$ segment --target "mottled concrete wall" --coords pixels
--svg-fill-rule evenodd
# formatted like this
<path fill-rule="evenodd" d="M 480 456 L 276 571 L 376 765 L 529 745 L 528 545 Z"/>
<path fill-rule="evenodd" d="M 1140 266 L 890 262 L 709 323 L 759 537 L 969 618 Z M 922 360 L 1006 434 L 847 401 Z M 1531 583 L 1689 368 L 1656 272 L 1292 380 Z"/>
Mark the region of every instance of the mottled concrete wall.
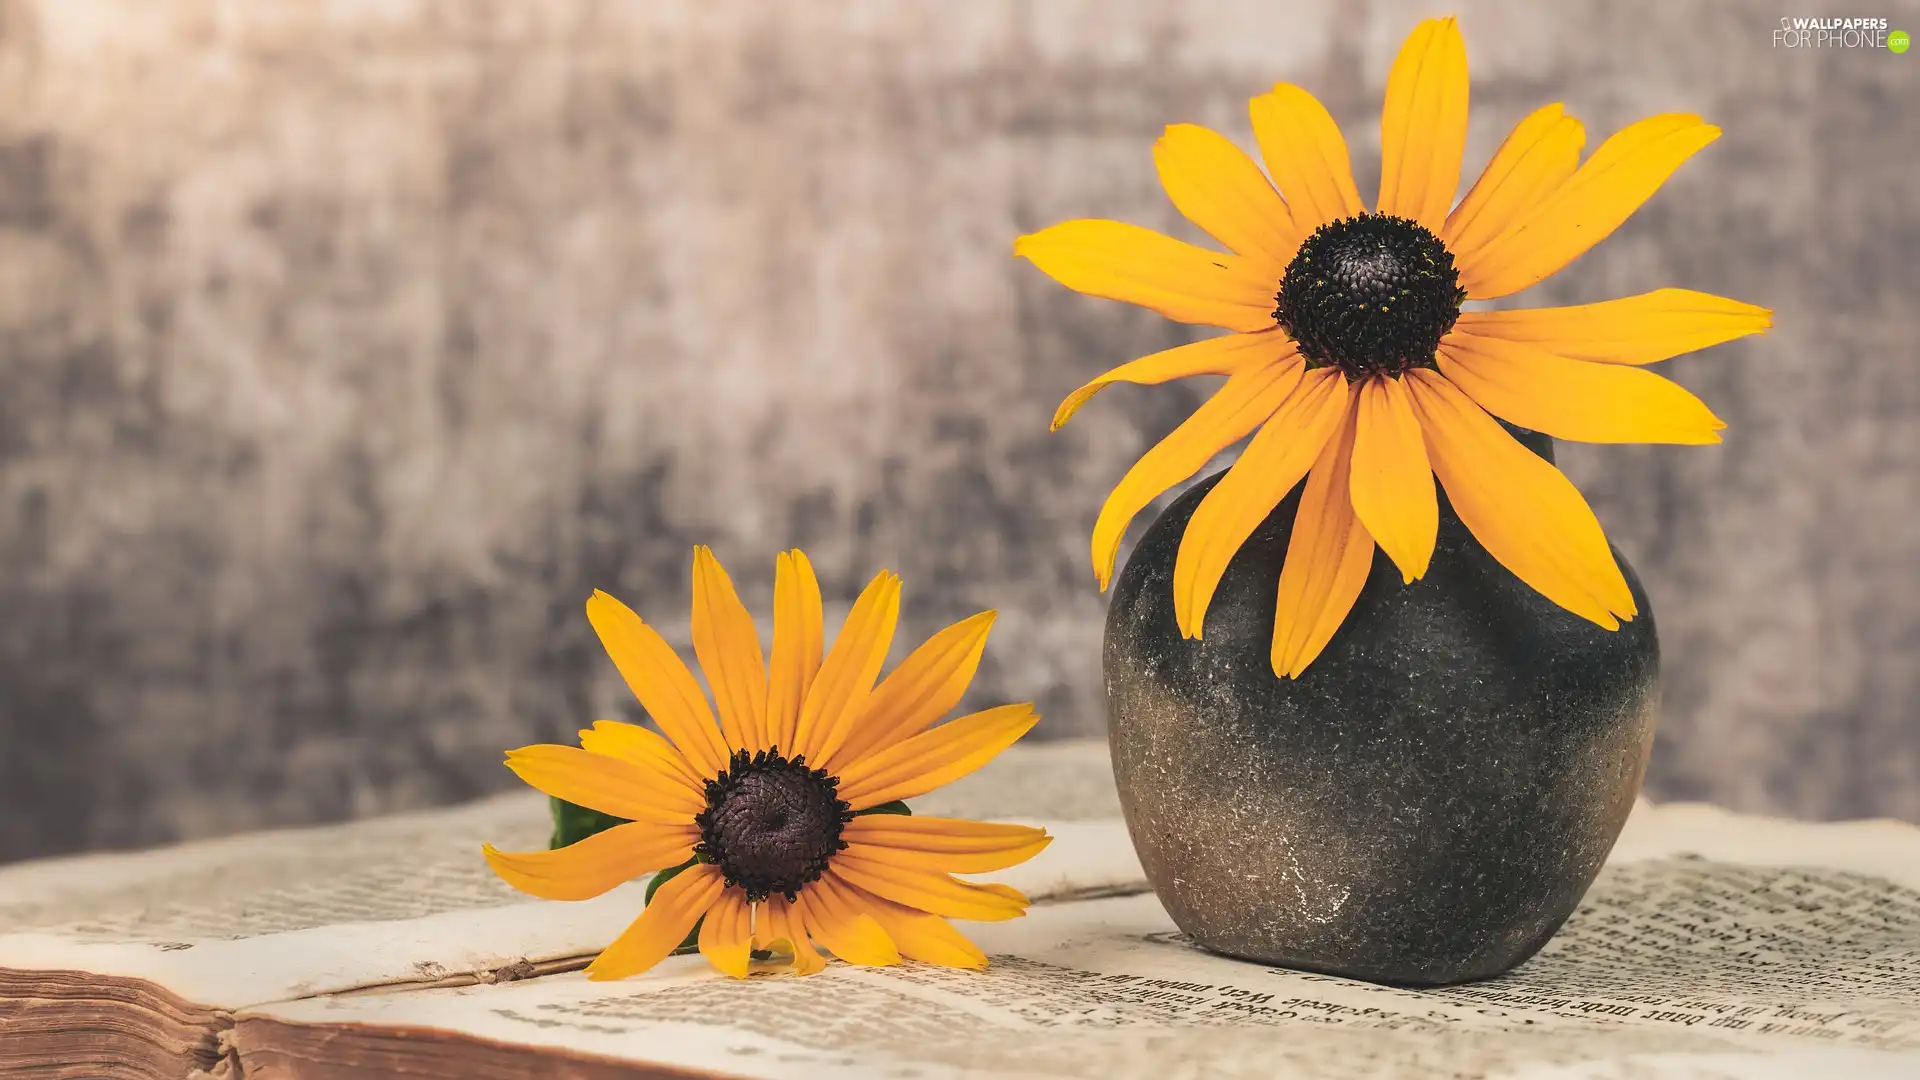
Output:
<path fill-rule="evenodd" d="M 1185 338 L 1153 315 L 1068 294 L 1008 255 L 1013 235 L 1067 216 L 1103 215 L 1178 229 L 1155 181 L 1148 146 L 1165 122 L 1200 120 L 1246 140 L 1243 100 L 1280 78 L 1324 92 L 1372 188 L 1378 100 L 1391 50 L 1427 5 L 1153 1 L 833 4 L 459 0 L 11 0 L 0 22 L 0 858 L 362 814 L 457 799 L 507 785 L 497 752 L 625 707 L 579 609 L 593 585 L 620 593 L 675 631 L 692 543 L 713 542 L 756 607 L 768 604 L 773 550 L 805 545 L 841 605 L 881 565 L 905 573 L 910 636 L 987 605 L 1003 610 L 977 696 L 1040 700 L 1052 736 L 1097 730 L 1100 617 L 1084 547 L 1095 508 L 1131 458 L 1197 402 L 1199 387 L 1112 391 L 1059 436 L 1045 430 L 1059 396 L 1098 369 Z M 1917 394 L 1911 328 L 1920 192 L 1912 173 L 1920 63 L 1911 55 L 1774 52 L 1775 13 L 1737 2 L 1461 3 L 1476 73 L 1470 168 L 1536 103 L 1563 98 L 1598 136 L 1655 110 L 1696 109 L 1728 133 L 1609 243 L 1527 299 L 1560 303 L 1682 283 L 1776 306 L 1776 333 L 1670 366 L 1734 425 L 1721 449 L 1572 448 L 1563 456 L 1653 594 L 1672 673 L 1654 792 L 1805 815 L 1920 814 L 1920 738 L 1914 731 Z"/>

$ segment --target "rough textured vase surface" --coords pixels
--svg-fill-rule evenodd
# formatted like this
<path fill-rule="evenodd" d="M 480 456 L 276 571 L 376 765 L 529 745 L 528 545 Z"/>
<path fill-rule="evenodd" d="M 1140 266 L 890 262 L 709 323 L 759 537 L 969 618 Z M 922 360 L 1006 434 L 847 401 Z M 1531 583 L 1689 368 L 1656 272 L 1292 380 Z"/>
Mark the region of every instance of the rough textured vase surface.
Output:
<path fill-rule="evenodd" d="M 1215 476 L 1182 495 L 1152 524 L 1117 581 L 1106 628 L 1105 669 L 1114 768 L 1129 827 L 1147 872 L 1174 921 L 1200 946 L 1236 957 L 1383 983 L 1431 986 L 1486 978 L 1515 967 L 1541 948 L 1576 907 L 1617 837 L 1640 786 L 1656 723 L 1659 650 L 1647 597 L 1622 558 L 1640 615 L 1612 633 L 1557 607 L 1499 565 L 1474 539 L 1442 498 L 1438 542 L 1428 575 L 1409 585 L 1378 550 L 1364 592 L 1320 656 L 1294 681 L 1274 676 L 1269 659 L 1278 580 L 1298 499 L 1298 490 L 1269 516 L 1232 562 L 1206 614 L 1203 641 L 1183 640 L 1172 613 L 1172 575 L 1179 538 Z M 1551 460 L 1546 439 L 1523 432 L 1523 442 Z"/>

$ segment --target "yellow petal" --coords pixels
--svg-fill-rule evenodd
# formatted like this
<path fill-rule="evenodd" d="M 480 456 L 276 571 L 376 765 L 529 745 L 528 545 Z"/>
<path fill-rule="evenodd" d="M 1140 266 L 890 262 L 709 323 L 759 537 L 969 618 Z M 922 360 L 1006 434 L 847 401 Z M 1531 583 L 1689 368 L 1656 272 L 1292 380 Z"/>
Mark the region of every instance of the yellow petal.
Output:
<path fill-rule="evenodd" d="M 1270 271 L 1268 260 L 1210 251 L 1137 226 L 1113 221 L 1083 219 L 1061 223 L 1017 239 L 1014 251 L 1063 285 L 1081 293 L 1141 305 L 1180 322 L 1218 326 L 1237 331 L 1258 331 L 1272 326 L 1278 280 Z"/>
<path fill-rule="evenodd" d="M 1268 171 L 1288 204 L 1293 224 L 1303 237 L 1326 223 L 1366 212 L 1353 181 L 1347 145 L 1336 123 L 1319 100 L 1298 86 L 1282 83 L 1267 94 L 1253 98 L 1249 104 L 1252 127 Z"/>
<path fill-rule="evenodd" d="M 845 882 L 839 882 L 840 888 L 853 896 L 860 909 L 871 915 L 890 936 L 903 956 L 926 963 L 969 970 L 984 970 L 988 965 L 988 958 L 980 949 L 951 926 L 945 918 L 899 905 Z"/>
<path fill-rule="evenodd" d="M 831 761 L 823 760 L 820 765 L 837 772 L 837 764 L 851 762 L 917 734 L 941 719 L 959 703 L 978 668 L 996 613 L 988 610 L 941 630 L 915 650 L 880 683 L 866 702 L 863 714 Z"/>
<path fill-rule="evenodd" d="M 1143 357 L 1110 370 L 1074 391 L 1058 407 L 1051 426 L 1056 432 L 1089 400 L 1102 389 L 1115 382 L 1154 385 L 1178 379 L 1203 375 L 1232 375 L 1263 365 L 1288 361 L 1297 356 L 1297 346 L 1284 332 L 1276 329 L 1257 333 L 1224 335 L 1206 339 Z"/>
<path fill-rule="evenodd" d="M 588 619 L 628 685 L 652 719 L 694 767 L 703 775 L 717 775 L 730 754 L 699 684 L 669 644 L 626 605 L 598 589 L 587 604 Z"/>
<path fill-rule="evenodd" d="M 1557 103 L 1536 110 L 1512 130 L 1471 190 L 1448 217 L 1439 236 L 1462 268 L 1488 243 L 1530 212 L 1574 173 L 1585 141 L 1584 126 Z"/>
<path fill-rule="evenodd" d="M 1334 368 L 1322 368 L 1306 372 L 1297 391 L 1287 399 L 1252 439 L 1237 462 L 1203 498 L 1185 529 L 1175 561 L 1173 586 L 1176 617 L 1185 637 L 1201 637 L 1205 612 L 1223 574 L 1242 544 L 1307 472 L 1346 411 L 1349 392 L 1346 379 Z"/>
<path fill-rule="evenodd" d="M 503 852 L 486 843 L 482 851 L 490 867 L 508 884 L 521 891 L 547 900 L 574 901 L 596 897 L 645 873 L 680 864 L 688 859 L 700 834 L 691 822 L 676 826 L 641 823 L 621 824 L 559 849 L 519 853 Z"/>
<path fill-rule="evenodd" d="M 774 951 L 792 955 L 791 940 L 781 932 L 784 928 L 777 923 L 772 908 L 772 901 L 780 895 L 775 893 L 755 906 L 752 924 L 752 949 L 758 951 Z"/>
<path fill-rule="evenodd" d="M 1093 529 L 1091 544 L 1093 565 L 1102 590 L 1109 584 L 1122 540 L 1131 520 L 1163 492 L 1194 475 L 1221 451 L 1264 423 L 1300 383 L 1304 369 L 1296 351 L 1283 364 L 1263 365 L 1235 375 L 1170 434 L 1137 460 L 1106 500 Z"/>
<path fill-rule="evenodd" d="M 1455 326 L 1455 332 L 1528 344 L 1563 357 L 1612 364 L 1645 365 L 1769 329 L 1773 312 L 1734 300 L 1690 290 L 1667 288 L 1631 297 L 1585 305 L 1538 309 L 1462 312 Z"/>
<path fill-rule="evenodd" d="M 1651 196 L 1683 162 L 1717 138 L 1721 130 L 1688 114 L 1669 114 L 1643 120 L 1612 136 L 1568 179 L 1518 221 L 1461 266 L 1461 283 L 1472 298 L 1493 298 L 1517 292 L 1557 272 L 1616 229 Z"/>
<path fill-rule="evenodd" d="M 847 962 L 867 966 L 886 966 L 899 963 L 900 955 L 893 941 L 873 916 L 857 906 L 852 896 L 838 887 L 831 872 L 807 887 L 804 893 L 806 922 L 810 934 L 836 956 Z"/>
<path fill-rule="evenodd" d="M 664 782 L 677 781 L 698 798 L 704 799 L 704 785 L 706 778 L 696 773 L 681 753 L 659 734 L 638 725 L 615 721 L 596 721 L 591 729 L 579 732 L 582 748 L 592 753 L 622 759 L 660 776 Z"/>
<path fill-rule="evenodd" d="M 1362 386 L 1355 415 L 1356 425 L 1350 468 L 1350 490 L 1353 509 L 1375 542 L 1395 561 L 1407 583 L 1423 577 L 1429 565 L 1437 535 L 1438 509 L 1435 485 L 1419 424 L 1401 379 L 1375 377 Z"/>
<path fill-rule="evenodd" d="M 1350 468 L 1356 430 L 1351 417 L 1327 443 L 1304 485 L 1279 583 L 1272 657 L 1275 675 L 1297 678 L 1320 653 L 1346 617 L 1369 577 L 1375 544 L 1350 505 Z"/>
<path fill-rule="evenodd" d="M 797 549 L 780 554 L 776 563 L 774 628 L 768 691 L 766 729 L 770 744 L 791 755 L 796 744 L 801 711 L 821 664 L 824 634 L 821 591 L 811 564 L 802 552 Z"/>
<path fill-rule="evenodd" d="M 751 921 L 751 949 L 756 952 L 769 951 L 791 956 L 793 952 L 791 939 L 783 933 L 784 927 L 778 922 L 772 909 L 774 899 L 784 899 L 776 893 L 753 905 Z"/>
<path fill-rule="evenodd" d="M 540 744 L 509 751 L 505 764 L 525 782 L 545 794 L 626 820 L 671 824 L 685 824 L 706 805 L 681 782 L 662 782 L 660 776 L 630 762 L 569 746 Z"/>
<path fill-rule="evenodd" d="M 586 968 L 587 977 L 593 981 L 617 980 L 648 970 L 678 947 L 695 924 L 719 898 L 723 889 L 723 879 L 717 867 L 706 864 L 696 864 L 663 884 L 638 918 Z"/>
<path fill-rule="evenodd" d="M 802 976 L 815 974 L 826 968 L 826 961 L 812 946 L 806 927 L 801 904 L 804 898 L 798 898 L 792 906 L 782 896 L 775 894 L 759 905 L 754 939 L 756 947 L 789 954 L 792 958 L 794 974 Z"/>
<path fill-rule="evenodd" d="M 957 718 L 853 763 L 840 774 L 839 797 L 857 811 L 896 800 L 912 798 L 973 772 L 1029 731 L 1040 719 L 1029 702 L 997 707 Z"/>
<path fill-rule="evenodd" d="M 847 852 L 863 859 L 931 871 L 966 874 L 990 872 L 1021 863 L 1047 847 L 1051 839 L 1043 829 L 1015 825 L 984 823 L 965 820 L 884 814 L 858 816 L 844 827 L 842 837 L 849 845 Z"/>
<path fill-rule="evenodd" d="M 767 675 L 764 657 L 754 620 L 740 600 L 727 573 L 708 547 L 695 547 L 691 628 L 695 652 L 712 691 L 723 734 L 731 747 L 755 751 L 766 748 L 764 721 L 766 709 Z"/>
<path fill-rule="evenodd" d="M 1188 219 L 1231 250 L 1252 259 L 1264 260 L 1271 279 L 1276 285 L 1303 237 L 1293 224 L 1286 205 L 1256 164 L 1228 138 L 1207 128 L 1185 123 L 1169 126 L 1153 148 L 1161 182 L 1174 206 Z"/>
<path fill-rule="evenodd" d="M 804 703 L 794 748 L 810 762 L 820 764 L 830 760 L 841 746 L 871 694 L 876 677 L 887 655 L 898 620 L 901 578 L 887 571 L 880 571 L 856 600 Z"/>
<path fill-rule="evenodd" d="M 726 888 L 708 911 L 702 924 L 698 941 L 699 950 L 717 970 L 734 978 L 747 978 L 750 958 L 752 908 L 740 887 Z"/>
<path fill-rule="evenodd" d="M 994 887 L 962 881 L 947 874 L 911 869 L 842 854 L 836 857 L 829 873 L 878 896 L 912 908 L 942 916 L 980 921 L 1001 921 L 1023 916 L 1029 901 L 1015 891 L 1003 886 Z"/>
<path fill-rule="evenodd" d="M 1486 410 L 1514 424 L 1564 440 L 1604 443 L 1671 443 L 1700 445 L 1721 442 L 1718 432 L 1725 426 L 1696 396 L 1679 385 L 1643 368 L 1566 359 L 1530 345 L 1454 332 L 1442 341 L 1438 363 L 1441 374 Z"/>
<path fill-rule="evenodd" d="M 1507 569 L 1555 603 L 1611 631 L 1637 613 L 1631 592 L 1608 546 L 1601 527 L 1579 492 L 1553 465 L 1526 449 L 1470 398 L 1437 373 L 1418 368 L 1407 376 L 1414 406 L 1427 440 L 1430 460 L 1457 514 L 1485 549 Z"/>
<path fill-rule="evenodd" d="M 1380 213 L 1412 219 L 1436 234 L 1441 229 L 1456 193 L 1467 132 L 1469 85 L 1466 48 L 1454 17 L 1424 20 L 1407 38 L 1389 74 L 1382 117 L 1382 178 L 1377 208 Z"/>

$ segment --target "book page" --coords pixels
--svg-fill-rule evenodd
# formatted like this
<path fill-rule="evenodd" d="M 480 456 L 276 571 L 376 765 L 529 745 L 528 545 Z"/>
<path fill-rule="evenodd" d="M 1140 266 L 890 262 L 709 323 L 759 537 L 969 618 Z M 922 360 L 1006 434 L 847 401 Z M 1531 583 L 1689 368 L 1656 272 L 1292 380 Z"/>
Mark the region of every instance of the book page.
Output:
<path fill-rule="evenodd" d="M 0 967 L 22 970 L 66 969 L 150 979 L 193 1001 L 229 1007 L 394 982 L 433 982 L 459 976 L 512 977 L 524 964 L 591 955 L 620 932 L 643 907 L 643 881 L 578 904 L 551 904 L 517 893 L 494 876 L 479 854 L 485 840 L 513 850 L 545 848 L 550 826 L 546 799 L 524 791 L 457 808 L 343 825 L 262 833 L 144 853 L 88 856 L 0 868 Z M 1055 844 L 1027 864 L 988 877 L 1021 888 L 1037 899 L 1145 889 L 1144 877 L 1120 823 L 1104 743 L 1080 742 L 1014 748 L 975 775 L 915 802 L 916 812 L 1042 824 L 1057 836 Z"/>
<path fill-rule="evenodd" d="M 240 938 L 347 922 L 388 921 L 525 899 L 496 878 L 477 855 L 483 841 L 511 851 L 544 848 L 550 832 L 546 799 L 526 790 L 458 807 L 328 826 L 269 831 L 130 854 L 91 855 L 0 866 L 0 933 L 55 929 L 67 936 L 108 941 Z M 1014 747 L 975 774 L 913 801 L 917 814 L 990 820 L 1061 821 L 1116 819 L 1120 812 L 1104 741 L 1076 740 Z"/>
<path fill-rule="evenodd" d="M 391 920 L 510 902 L 518 895 L 490 873 L 478 852 L 488 839 L 511 850 L 545 846 L 548 835 L 546 800 L 534 793 L 516 793 L 449 810 L 395 816 L 358 823 L 267 832 L 124 855 L 93 855 L 0 867 L 0 933 L 39 930 L 92 941 L 154 941 L 236 939 L 345 922 Z"/>
<path fill-rule="evenodd" d="M 1809 822 L 1744 815 L 1705 804 L 1675 803 L 1653 805 L 1643 801 L 1637 805 L 1608 859 L 1621 862 L 1667 855 L 1692 854 L 1727 862 L 1774 866 L 1815 866 L 1877 876 L 1920 890 L 1920 826 L 1886 819 L 1839 822 Z"/>
<path fill-rule="evenodd" d="M 1866 875 L 1665 856 L 1610 865 L 1575 916 L 1540 956 L 1505 978 L 1438 991 L 1388 988 L 1218 958 L 1188 945 L 1150 894 L 1035 908 L 1025 920 L 967 929 L 995 959 L 985 974 L 910 965 L 874 970 L 840 965 L 805 981 L 769 969 L 744 982 L 715 976 L 699 957 L 677 957 L 650 974 L 617 984 L 593 984 L 575 972 L 506 986 L 318 999 L 243 1013 L 236 1034 L 243 1061 L 250 1039 L 270 1040 L 275 1023 L 404 1025 L 511 1043 L 750 1077 L 1096 1077 L 1106 1079 L 1314 1077 L 1334 1080 L 1494 1076 L 1522 1078 L 1920 1077 L 1920 891 Z"/>

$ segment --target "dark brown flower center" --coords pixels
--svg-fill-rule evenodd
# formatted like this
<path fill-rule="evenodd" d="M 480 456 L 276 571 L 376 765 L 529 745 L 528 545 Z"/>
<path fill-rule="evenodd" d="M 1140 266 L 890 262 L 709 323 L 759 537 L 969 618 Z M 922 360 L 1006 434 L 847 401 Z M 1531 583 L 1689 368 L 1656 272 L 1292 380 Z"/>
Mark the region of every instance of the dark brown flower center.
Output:
<path fill-rule="evenodd" d="M 792 899 L 802 887 L 820 878 L 834 854 L 846 846 L 840 834 L 853 815 L 848 804 L 837 797 L 838 780 L 820 769 L 809 769 L 802 755 L 789 759 L 772 750 L 750 755 L 744 750 L 735 753 L 725 770 L 705 785 L 707 808 L 694 818 L 702 838 L 693 850 L 698 860 L 719 866 L 728 886 L 740 885 L 754 902 L 778 893 Z"/>
<path fill-rule="evenodd" d="M 1324 224 L 1303 242 L 1286 270 L 1276 298 L 1275 320 L 1297 343 L 1310 367 L 1336 366 L 1351 380 L 1377 375 L 1399 376 L 1416 367 L 1432 367 L 1439 340 L 1453 327 L 1466 296 L 1451 254 L 1433 233 L 1410 219 L 1378 214 L 1365 214 Z"/>

